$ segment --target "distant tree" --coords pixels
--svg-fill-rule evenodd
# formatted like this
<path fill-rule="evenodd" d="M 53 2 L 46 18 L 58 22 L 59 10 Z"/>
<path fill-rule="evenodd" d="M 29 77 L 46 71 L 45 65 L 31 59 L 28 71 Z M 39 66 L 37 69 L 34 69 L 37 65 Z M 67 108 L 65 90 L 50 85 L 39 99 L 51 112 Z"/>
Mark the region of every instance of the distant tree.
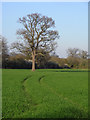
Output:
<path fill-rule="evenodd" d="M 18 30 L 17 33 L 24 41 L 24 43 L 14 43 L 13 46 L 14 48 L 18 48 L 20 50 L 22 49 L 23 52 L 29 55 L 32 55 L 32 71 L 36 70 L 35 69 L 35 57 L 37 53 L 38 55 L 38 50 L 42 48 L 43 49 L 44 49 L 49 52 L 53 51 L 55 47 L 55 43 L 56 45 L 55 40 L 57 38 L 59 38 L 59 35 L 57 31 L 51 29 L 51 30 L 49 29 L 55 27 L 55 23 L 53 19 L 46 16 L 42 16 L 41 14 L 35 13 L 34 14 L 30 14 L 25 17 L 21 18 L 19 18 L 19 24 L 20 22 L 23 26 L 23 28 Z"/>
<path fill-rule="evenodd" d="M 67 61 L 70 66 L 76 68 L 87 68 L 87 64 L 88 60 L 87 62 L 88 55 L 88 52 L 86 51 L 75 48 L 70 48 L 67 50 L 68 56 Z"/>
<path fill-rule="evenodd" d="M 21 59 L 25 60 L 26 57 L 24 55 L 17 53 L 19 54 L 12 52 L 11 51 L 9 58 L 9 60 L 14 60 Z"/>
<path fill-rule="evenodd" d="M 83 50 L 81 50 L 77 48 L 70 48 L 67 50 L 68 56 L 69 57 L 76 57 L 84 59 L 87 59 L 88 57 L 88 52 Z"/>
<path fill-rule="evenodd" d="M 73 68 L 79 68 L 80 60 L 80 58 L 76 57 L 71 57 L 71 56 L 67 58 L 67 62 L 70 67 Z"/>
<path fill-rule="evenodd" d="M 80 55 L 81 58 L 83 59 L 87 59 L 88 57 L 88 52 L 83 50 L 81 50 Z"/>
<path fill-rule="evenodd" d="M 79 52 L 81 51 L 77 48 L 69 48 L 67 51 L 68 57 L 79 57 Z"/>
<path fill-rule="evenodd" d="M 9 53 L 7 43 L 7 41 L 5 37 L 0 36 L 0 46 L 1 50 L 0 48 L 0 53 L 2 57 L 2 67 L 4 67 L 5 69 L 6 63 L 9 57 Z"/>
<path fill-rule="evenodd" d="M 2 61 L 3 61 L 7 60 L 9 56 L 7 43 L 6 38 L 3 37 L 2 40 Z"/>
<path fill-rule="evenodd" d="M 79 67 L 83 69 L 88 69 L 88 64 L 89 66 L 88 61 L 88 59 L 80 59 L 80 63 Z"/>

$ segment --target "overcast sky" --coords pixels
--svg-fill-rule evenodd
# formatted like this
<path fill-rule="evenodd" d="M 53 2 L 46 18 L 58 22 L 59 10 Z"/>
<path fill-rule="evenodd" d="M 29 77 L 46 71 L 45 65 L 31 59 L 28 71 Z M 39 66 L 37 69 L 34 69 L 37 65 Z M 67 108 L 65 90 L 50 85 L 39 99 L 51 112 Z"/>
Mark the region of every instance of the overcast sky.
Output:
<path fill-rule="evenodd" d="M 55 29 L 59 31 L 60 38 L 61 39 L 57 40 L 58 46 L 56 49 L 57 54 L 61 57 L 65 57 L 67 56 L 66 51 L 69 48 L 78 48 L 89 51 L 88 50 L 88 2 L 41 2 L 12 2 L 14 3 L 8 2 L 3 2 L 2 5 L 2 33 L 4 37 L 6 37 L 9 44 L 17 40 L 16 31 L 17 29 L 23 27 L 18 23 L 17 22 L 18 18 L 21 17 L 28 15 L 26 14 L 36 13 L 40 13 L 49 17 L 52 17 L 55 21 L 56 27 Z"/>

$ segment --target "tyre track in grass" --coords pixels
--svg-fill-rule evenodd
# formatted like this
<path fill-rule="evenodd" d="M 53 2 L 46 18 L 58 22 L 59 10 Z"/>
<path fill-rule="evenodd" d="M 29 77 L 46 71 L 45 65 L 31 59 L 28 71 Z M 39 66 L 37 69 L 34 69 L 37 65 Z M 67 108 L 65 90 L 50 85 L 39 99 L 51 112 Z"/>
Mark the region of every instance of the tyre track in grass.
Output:
<path fill-rule="evenodd" d="M 40 84 L 41 82 L 41 80 L 46 76 L 45 75 L 41 76 L 38 80 Z"/>
<path fill-rule="evenodd" d="M 75 102 L 68 98 L 63 96 L 63 95 L 58 93 L 51 87 L 45 83 L 44 82 L 42 83 L 44 77 L 45 79 L 45 76 L 43 76 L 39 78 L 39 83 L 43 85 L 44 87 L 48 89 L 54 94 L 60 98 L 62 98 L 66 101 L 67 101 L 75 106 L 77 106 L 77 108 L 78 108 L 84 112 L 85 113 L 89 112 L 85 110 L 87 110 L 86 106 L 85 108 L 84 108 L 76 102 Z"/>
<path fill-rule="evenodd" d="M 22 88 L 25 92 L 26 91 L 25 88 L 25 86 L 24 85 L 27 80 L 31 77 L 33 76 L 30 75 L 26 77 L 25 77 L 22 82 Z"/>
<path fill-rule="evenodd" d="M 29 95 L 28 93 L 25 86 L 25 82 L 28 80 L 30 80 L 28 79 L 32 77 L 32 75 L 29 76 L 25 77 L 23 81 L 22 82 L 22 87 L 24 91 L 27 101 L 28 105 L 27 104 L 28 109 L 24 112 L 23 113 L 22 115 L 28 114 L 26 113 L 29 112 L 33 113 L 32 108 L 33 110 L 33 107 L 37 106 L 37 103 L 36 105 L 30 97 L 30 93 Z"/>
<path fill-rule="evenodd" d="M 28 79 L 32 77 L 32 75 L 25 77 L 22 82 L 22 88 L 26 97 L 28 103 L 32 102 L 31 103 L 29 107 L 28 105 L 26 106 L 30 108 L 28 109 L 21 114 L 19 115 L 24 116 L 28 113 L 26 112 L 31 112 L 32 115 L 33 111 L 32 109 L 39 105 L 40 104 L 35 104 L 30 97 L 30 96 L 27 92 L 25 85 L 25 83 Z M 45 75 L 41 76 L 38 80 L 39 80 L 40 83 L 40 81 L 44 76 Z"/>
<path fill-rule="evenodd" d="M 28 79 L 32 77 L 32 75 L 29 75 L 25 77 L 21 82 L 22 85 L 21 88 L 23 90 L 24 96 L 23 97 L 27 98 L 23 101 L 28 103 L 26 104 L 28 105 L 23 105 L 22 113 L 21 114 L 20 113 L 18 117 L 20 117 L 18 118 L 22 117 L 22 114 L 23 116 L 26 112 L 27 114 L 27 111 L 31 110 L 33 105 L 32 103 L 32 99 L 30 98 L 30 94 L 29 96 L 26 90 L 25 83 Z M 24 109 L 24 107 L 26 108 L 28 109 Z M 15 117 L 16 117 L 16 116 L 15 115 Z M 13 118 L 14 118 L 14 117 L 13 116 Z"/>

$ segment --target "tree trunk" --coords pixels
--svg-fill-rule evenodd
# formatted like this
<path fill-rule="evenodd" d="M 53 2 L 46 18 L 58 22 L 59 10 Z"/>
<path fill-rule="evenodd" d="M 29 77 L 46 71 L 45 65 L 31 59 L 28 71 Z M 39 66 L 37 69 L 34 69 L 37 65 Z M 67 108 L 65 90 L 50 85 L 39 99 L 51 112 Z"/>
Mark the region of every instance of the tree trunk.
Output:
<path fill-rule="evenodd" d="M 32 55 L 32 71 L 35 71 L 35 50 L 33 50 Z"/>

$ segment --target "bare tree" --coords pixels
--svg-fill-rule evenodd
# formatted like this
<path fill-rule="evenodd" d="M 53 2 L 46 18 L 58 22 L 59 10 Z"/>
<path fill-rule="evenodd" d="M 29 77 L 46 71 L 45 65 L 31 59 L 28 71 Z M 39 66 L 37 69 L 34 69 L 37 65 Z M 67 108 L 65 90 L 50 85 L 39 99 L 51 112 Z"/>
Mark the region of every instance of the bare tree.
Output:
<path fill-rule="evenodd" d="M 0 35 L 0 64 L 2 61 L 2 67 L 5 67 L 6 61 L 7 61 L 9 57 L 9 53 L 8 49 L 7 42 L 6 38 Z"/>
<path fill-rule="evenodd" d="M 7 42 L 6 38 L 2 37 L 2 62 L 5 62 L 8 58 L 9 56 L 9 54 L 8 51 L 9 53 L 8 49 Z"/>
<path fill-rule="evenodd" d="M 70 48 L 67 50 L 68 56 L 69 57 L 79 57 L 79 52 L 81 51 L 77 48 Z"/>
<path fill-rule="evenodd" d="M 51 52 L 53 49 L 54 51 L 55 43 L 56 45 L 55 40 L 57 38 L 59 38 L 59 36 L 58 32 L 52 29 L 53 28 L 55 27 L 55 23 L 53 19 L 46 16 L 42 16 L 41 14 L 35 13 L 34 14 L 30 14 L 25 17 L 21 18 L 19 18 L 19 24 L 20 22 L 23 26 L 23 28 L 18 30 L 17 33 L 24 41 L 24 44 L 22 44 L 14 43 L 17 45 L 14 45 L 14 48 L 18 46 L 19 49 L 20 45 L 22 48 L 26 48 L 25 49 L 21 49 L 25 52 L 29 54 L 32 54 L 32 71 L 36 70 L 35 69 L 35 57 L 37 53 L 38 55 L 38 49 L 39 51 L 41 47 L 42 50 L 44 48 L 46 51 Z M 51 27 L 51 31 L 50 29 Z"/>
<path fill-rule="evenodd" d="M 87 59 L 88 57 L 88 52 L 83 50 L 81 50 L 80 55 L 81 58 L 83 59 Z"/>
<path fill-rule="evenodd" d="M 87 57 L 89 56 L 87 51 L 81 50 L 77 48 L 70 48 L 67 50 L 68 56 L 69 57 L 75 57 L 85 59 L 89 58 Z"/>
<path fill-rule="evenodd" d="M 0 41 L 0 45 L 1 49 L 0 50 L 0 54 L 2 54 L 2 61 L 4 61 L 8 58 L 9 54 L 8 51 L 9 53 L 8 49 L 7 42 L 6 38 L 1 36 Z"/>

